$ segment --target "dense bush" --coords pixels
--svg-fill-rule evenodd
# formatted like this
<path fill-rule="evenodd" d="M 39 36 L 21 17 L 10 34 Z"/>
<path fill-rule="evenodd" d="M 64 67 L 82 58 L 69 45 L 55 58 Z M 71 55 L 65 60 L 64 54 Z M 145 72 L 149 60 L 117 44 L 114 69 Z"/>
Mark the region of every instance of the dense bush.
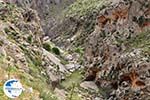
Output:
<path fill-rule="evenodd" d="M 60 55 L 60 51 L 57 47 L 53 47 L 52 50 L 52 52 L 56 54 L 56 55 Z"/>
<path fill-rule="evenodd" d="M 47 50 L 47 51 L 51 51 L 51 45 L 47 43 L 44 43 L 43 46 L 43 48 Z"/>
<path fill-rule="evenodd" d="M 32 43 L 32 35 L 31 35 L 27 37 L 27 41 L 28 43 Z"/>

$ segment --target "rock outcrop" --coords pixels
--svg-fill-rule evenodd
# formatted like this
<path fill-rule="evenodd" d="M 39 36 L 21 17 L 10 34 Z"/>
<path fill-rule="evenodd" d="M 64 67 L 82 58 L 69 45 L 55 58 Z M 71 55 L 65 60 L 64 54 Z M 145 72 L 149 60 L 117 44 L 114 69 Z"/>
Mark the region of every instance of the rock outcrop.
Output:
<path fill-rule="evenodd" d="M 85 54 L 86 59 L 88 62 L 87 66 L 91 66 L 90 67 L 87 73 L 86 81 L 92 81 L 94 80 L 97 85 L 101 88 L 107 90 L 105 98 L 110 99 L 128 99 L 126 100 L 134 99 L 138 99 L 146 100 L 150 99 L 149 96 L 149 90 L 150 86 L 149 79 L 150 72 L 149 71 L 150 67 L 149 56 L 150 56 L 149 51 L 150 49 L 146 50 L 146 49 L 150 42 L 149 32 L 150 22 L 150 0 L 114 0 L 112 4 L 105 8 L 106 9 L 101 10 L 99 15 L 97 18 L 97 24 L 95 27 L 95 31 L 89 35 L 89 42 L 88 42 Z M 146 43 L 145 42 L 146 37 L 148 37 Z M 139 44 L 138 41 L 142 41 Z"/>
<path fill-rule="evenodd" d="M 5 81 L 12 78 L 16 78 L 20 80 L 24 88 L 24 94 L 19 97 L 19 99 L 50 100 L 118 100 L 150 100 L 150 33 L 150 0 L 0 0 L 0 77 L 0 99 L 7 100 L 7 98 L 4 94 L 2 88 Z"/>

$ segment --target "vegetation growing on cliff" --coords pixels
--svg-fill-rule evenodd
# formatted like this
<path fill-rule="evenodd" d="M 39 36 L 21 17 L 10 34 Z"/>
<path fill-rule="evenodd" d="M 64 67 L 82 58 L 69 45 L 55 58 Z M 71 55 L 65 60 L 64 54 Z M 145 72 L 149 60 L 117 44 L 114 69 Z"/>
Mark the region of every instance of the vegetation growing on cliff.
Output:
<path fill-rule="evenodd" d="M 96 13 L 101 10 L 101 9 L 105 7 L 109 1 L 105 0 L 77 0 L 76 2 L 69 7 L 68 7 L 66 12 L 66 16 L 73 17 L 79 17 L 77 18 L 83 17 L 87 15 L 88 15 L 88 14 L 93 12 L 94 13 L 95 12 Z"/>

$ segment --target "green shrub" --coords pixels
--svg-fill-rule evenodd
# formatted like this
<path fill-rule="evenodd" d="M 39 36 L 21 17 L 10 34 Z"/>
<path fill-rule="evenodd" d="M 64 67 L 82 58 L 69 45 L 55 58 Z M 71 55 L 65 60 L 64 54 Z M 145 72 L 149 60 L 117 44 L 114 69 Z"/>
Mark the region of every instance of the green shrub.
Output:
<path fill-rule="evenodd" d="M 42 98 L 44 100 L 58 100 L 56 96 L 55 96 L 50 92 L 46 92 L 42 91 L 40 94 L 40 98 Z"/>
<path fill-rule="evenodd" d="M 47 51 L 51 51 L 51 45 L 47 43 L 44 43 L 43 46 L 43 48 L 47 50 Z"/>
<path fill-rule="evenodd" d="M 61 59 L 61 64 L 62 64 L 64 65 L 69 64 L 69 62 L 63 59 Z"/>
<path fill-rule="evenodd" d="M 123 42 L 125 43 L 123 44 L 128 45 L 128 49 L 129 51 L 134 48 L 140 48 L 145 51 L 150 51 L 149 44 L 150 46 L 150 33 L 149 35 L 150 31 L 150 30 L 148 30 L 139 34 L 135 37 L 131 38 L 126 41 Z"/>
<path fill-rule="evenodd" d="M 57 47 L 53 47 L 52 50 L 52 52 L 56 54 L 56 55 L 60 55 L 60 51 Z"/>
<path fill-rule="evenodd" d="M 0 96 L 3 96 L 4 95 L 3 90 L 3 86 L 0 86 Z"/>
<path fill-rule="evenodd" d="M 75 52 L 81 55 L 83 55 L 84 51 L 83 48 L 79 48 L 79 47 L 75 49 Z"/>
<path fill-rule="evenodd" d="M 73 17 L 76 16 L 81 17 L 86 15 L 90 13 L 91 12 L 96 11 L 97 12 L 104 7 L 104 5 L 110 4 L 109 3 L 109 1 L 107 0 L 77 0 L 77 1 L 68 7 L 65 13 L 67 17 L 68 16 L 69 16 Z"/>
<path fill-rule="evenodd" d="M 32 42 L 32 35 L 31 35 L 27 37 L 27 42 L 31 44 Z"/>
<path fill-rule="evenodd" d="M 2 46 L 4 44 L 2 40 L 0 40 L 0 46 Z"/>
<path fill-rule="evenodd" d="M 17 68 L 16 67 L 18 66 L 8 66 L 8 69 L 7 67 L 6 71 L 11 72 L 17 72 Z"/>
<path fill-rule="evenodd" d="M 9 34 L 8 33 L 10 32 L 9 28 L 4 28 L 5 33 Z"/>

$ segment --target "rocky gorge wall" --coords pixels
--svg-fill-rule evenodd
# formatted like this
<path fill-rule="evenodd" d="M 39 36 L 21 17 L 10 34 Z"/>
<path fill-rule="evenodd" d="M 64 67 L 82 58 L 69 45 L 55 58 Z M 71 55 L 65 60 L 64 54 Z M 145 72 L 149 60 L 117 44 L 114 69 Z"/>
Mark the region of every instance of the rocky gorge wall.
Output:
<path fill-rule="evenodd" d="M 89 35 L 89 41 L 86 48 L 85 57 L 88 63 L 87 66 L 90 66 L 89 71 L 88 69 L 86 81 L 94 81 L 98 86 L 106 90 L 106 94 L 107 99 L 114 99 L 114 98 L 118 99 L 129 100 L 133 99 L 142 100 L 146 100 L 150 99 L 148 94 L 150 86 L 149 79 L 150 74 L 149 70 L 150 66 L 150 58 L 149 60 L 150 54 L 149 50 L 150 42 L 150 36 L 149 32 L 150 24 L 150 0 L 113 0 L 118 1 L 102 10 L 97 18 L 97 24 L 95 27 L 95 31 Z"/>
<path fill-rule="evenodd" d="M 41 0 L 43 1 L 39 0 L 16 0 L 16 3 L 21 6 L 26 7 L 32 8 L 33 9 L 37 11 L 38 15 L 40 18 L 41 25 L 45 33 L 51 35 L 52 37 L 53 33 L 52 31 L 51 31 L 53 27 L 54 27 L 62 20 L 63 14 L 63 10 L 66 8 L 76 0 Z"/>
<path fill-rule="evenodd" d="M 65 0 L 64 1 L 58 0 L 10 0 L 7 2 L 15 3 L 22 8 L 15 7 L 7 3 L 0 8 L 0 19 L 1 25 L 0 36 L 1 34 L 0 42 L 0 46 L 2 57 L 0 54 L 0 61 L 2 60 L 0 66 L 4 66 L 8 61 L 9 65 L 5 67 L 1 67 L 0 73 L 6 73 L 6 76 L 17 77 L 21 79 L 26 88 L 33 87 L 34 92 L 30 98 L 36 96 L 37 100 L 41 98 L 45 100 L 55 100 L 55 97 L 50 89 L 51 85 L 55 87 L 51 90 L 57 91 L 58 98 L 61 100 L 76 98 L 72 100 L 117 100 L 115 99 L 124 100 L 149 100 L 150 84 L 150 6 L 150 0 L 77 0 L 77 2 Z M 56 55 L 52 52 L 55 46 L 50 40 L 52 40 L 58 46 L 64 49 L 64 51 L 59 48 L 61 51 Z M 2 76 L 2 83 L 9 78 Z M 23 69 L 25 73 L 21 73 Z M 45 38 L 45 35 L 50 36 Z M 39 87 L 46 87 L 42 89 Z M 80 69 L 81 65 L 83 69 Z M 19 72 L 16 74 L 13 72 Z M 35 86 L 31 84 L 33 82 Z"/>

